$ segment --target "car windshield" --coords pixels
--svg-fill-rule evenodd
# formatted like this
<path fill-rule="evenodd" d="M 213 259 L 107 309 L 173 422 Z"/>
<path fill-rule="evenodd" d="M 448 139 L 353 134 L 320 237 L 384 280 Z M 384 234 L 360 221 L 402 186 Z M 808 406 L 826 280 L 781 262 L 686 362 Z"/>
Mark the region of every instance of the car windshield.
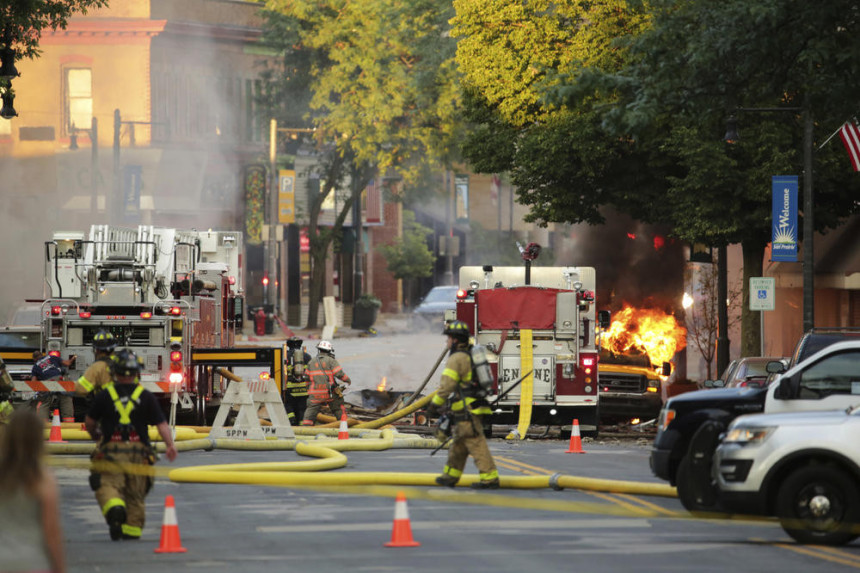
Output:
<path fill-rule="evenodd" d="M 40 344 L 40 332 L 7 331 L 5 332 L 0 332 L 0 347 L 33 348 L 39 348 Z"/>
<path fill-rule="evenodd" d="M 735 374 L 735 378 L 742 379 L 750 377 L 767 377 L 768 373 L 766 370 L 767 363 L 772 359 L 763 359 L 765 360 L 749 361 L 745 361 L 741 362 Z"/>
<path fill-rule="evenodd" d="M 459 287 L 453 286 L 447 286 L 445 287 L 435 287 L 430 291 L 422 302 L 427 303 L 452 302 L 452 303 L 456 301 L 456 294 Z"/>

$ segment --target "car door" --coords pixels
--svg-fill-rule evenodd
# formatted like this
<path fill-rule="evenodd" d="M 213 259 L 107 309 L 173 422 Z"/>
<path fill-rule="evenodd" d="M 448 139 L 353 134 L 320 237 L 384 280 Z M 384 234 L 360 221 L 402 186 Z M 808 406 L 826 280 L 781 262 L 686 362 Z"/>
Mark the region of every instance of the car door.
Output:
<path fill-rule="evenodd" d="M 860 349 L 848 349 L 835 352 L 813 361 L 794 372 L 786 373 L 791 390 L 791 399 L 775 399 L 779 394 L 779 385 L 783 383 L 782 379 L 770 388 L 766 412 L 784 412 L 841 409 L 860 404 Z"/>

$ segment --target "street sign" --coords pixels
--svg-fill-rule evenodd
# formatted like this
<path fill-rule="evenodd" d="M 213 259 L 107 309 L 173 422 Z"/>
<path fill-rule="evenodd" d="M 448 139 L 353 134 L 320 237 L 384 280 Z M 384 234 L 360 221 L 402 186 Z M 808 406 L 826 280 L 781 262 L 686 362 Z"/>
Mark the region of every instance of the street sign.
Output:
<path fill-rule="evenodd" d="M 750 310 L 755 311 L 775 310 L 775 278 L 771 277 L 750 277 L 749 291 L 750 293 Z"/>

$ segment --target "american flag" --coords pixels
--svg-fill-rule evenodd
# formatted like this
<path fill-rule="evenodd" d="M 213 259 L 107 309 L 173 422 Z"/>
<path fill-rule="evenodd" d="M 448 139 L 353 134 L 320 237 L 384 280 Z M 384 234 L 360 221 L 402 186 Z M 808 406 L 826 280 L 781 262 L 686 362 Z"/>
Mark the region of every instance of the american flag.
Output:
<path fill-rule="evenodd" d="M 856 119 L 852 119 L 844 124 L 840 130 L 840 136 L 846 148 L 855 171 L 860 171 L 860 129 L 857 124 Z"/>

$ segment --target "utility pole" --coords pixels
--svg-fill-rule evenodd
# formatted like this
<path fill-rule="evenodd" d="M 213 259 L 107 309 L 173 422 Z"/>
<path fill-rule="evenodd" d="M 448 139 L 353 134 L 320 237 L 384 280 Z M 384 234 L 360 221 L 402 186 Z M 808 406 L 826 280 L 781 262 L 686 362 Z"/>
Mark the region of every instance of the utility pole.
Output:
<path fill-rule="evenodd" d="M 720 376 L 727 367 L 729 363 L 729 349 L 727 300 L 728 296 L 727 265 L 727 245 L 718 246 L 717 275 L 717 296 L 718 326 L 716 376 Z"/>
<path fill-rule="evenodd" d="M 453 176 L 447 168 L 444 174 L 444 184 L 446 227 L 446 233 L 444 242 L 445 248 L 445 271 L 443 277 L 443 284 L 448 285 L 453 285 L 453 231 L 452 198 Z"/>
<path fill-rule="evenodd" d="M 353 304 L 357 302 L 363 291 L 363 275 L 362 230 L 361 201 L 361 191 L 359 188 L 359 170 L 357 166 L 353 164 L 351 178 L 351 192 L 353 199 L 352 210 L 353 230 L 355 235 L 354 246 L 354 275 Z"/>
<path fill-rule="evenodd" d="M 803 242 L 803 261 L 802 265 L 803 283 L 803 333 L 807 332 L 814 327 L 814 259 L 813 172 L 813 133 L 814 125 L 812 112 L 808 102 L 803 112 L 804 120 L 803 149 L 804 159 L 804 194 L 803 229 L 804 233 Z"/>
<path fill-rule="evenodd" d="M 278 221 L 278 190 L 279 192 L 277 165 L 277 120 L 273 118 L 270 122 L 269 162 L 270 166 L 270 180 L 268 200 L 266 209 L 269 223 L 268 230 L 268 236 L 266 245 L 264 277 L 268 278 L 268 284 L 264 284 L 265 303 L 270 306 L 272 313 L 276 313 L 277 284 L 279 284 L 277 269 L 276 225 Z"/>

